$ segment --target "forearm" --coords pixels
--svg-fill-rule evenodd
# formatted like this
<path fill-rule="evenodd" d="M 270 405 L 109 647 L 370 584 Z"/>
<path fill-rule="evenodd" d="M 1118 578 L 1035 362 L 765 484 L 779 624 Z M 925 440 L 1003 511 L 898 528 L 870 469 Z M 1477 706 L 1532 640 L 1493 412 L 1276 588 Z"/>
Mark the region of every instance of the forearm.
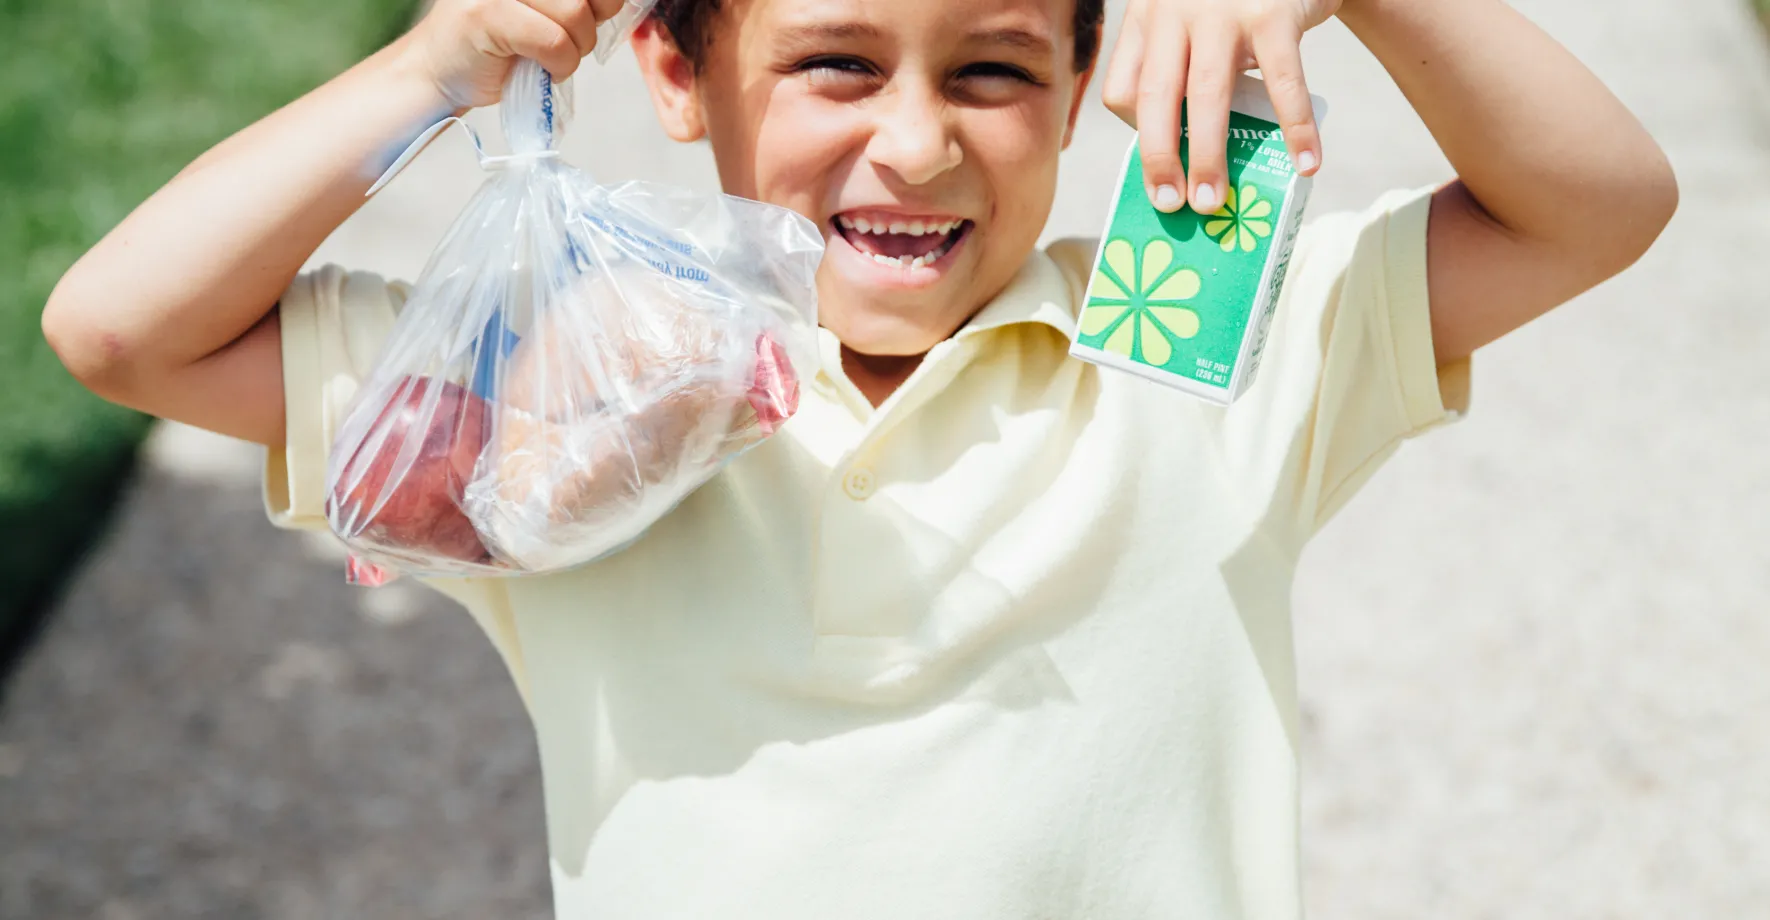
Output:
<path fill-rule="evenodd" d="M 1428 127 L 1476 203 L 1501 227 L 1518 237 L 1549 242 L 1579 239 L 1597 229 L 1613 232 L 1622 248 L 1633 228 L 1650 244 L 1675 200 L 1675 186 L 1658 146 L 1621 102 L 1565 48 L 1500 0 L 1344 0 L 1339 17 L 1382 63 Z"/>
<path fill-rule="evenodd" d="M 211 149 L 135 210 L 72 268 L 54 293 L 44 323 L 71 370 L 88 381 L 129 374 L 152 373 L 191 366 L 240 338 L 265 316 L 299 268 L 326 237 L 357 209 L 379 170 L 422 127 L 447 113 L 448 107 L 431 84 L 406 63 L 403 44 L 395 45 Z"/>

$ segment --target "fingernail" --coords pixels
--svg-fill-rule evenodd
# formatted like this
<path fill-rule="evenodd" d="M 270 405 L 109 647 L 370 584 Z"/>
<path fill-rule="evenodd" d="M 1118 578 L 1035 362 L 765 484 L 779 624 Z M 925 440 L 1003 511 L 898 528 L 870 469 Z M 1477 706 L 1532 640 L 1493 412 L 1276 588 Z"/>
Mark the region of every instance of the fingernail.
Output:
<path fill-rule="evenodd" d="M 1297 171 L 1306 172 L 1312 169 L 1317 165 L 1318 161 L 1314 151 L 1306 150 L 1300 153 L 1296 160 Z"/>
<path fill-rule="evenodd" d="M 1203 184 L 1196 189 L 1193 196 L 1196 203 L 1196 208 L 1202 215 L 1215 211 L 1219 206 L 1219 198 L 1215 185 Z"/>
<path fill-rule="evenodd" d="M 1159 210 L 1168 211 L 1178 210 L 1184 203 L 1182 198 L 1176 187 L 1169 185 L 1161 185 L 1157 189 L 1153 198 L 1154 204 Z"/>

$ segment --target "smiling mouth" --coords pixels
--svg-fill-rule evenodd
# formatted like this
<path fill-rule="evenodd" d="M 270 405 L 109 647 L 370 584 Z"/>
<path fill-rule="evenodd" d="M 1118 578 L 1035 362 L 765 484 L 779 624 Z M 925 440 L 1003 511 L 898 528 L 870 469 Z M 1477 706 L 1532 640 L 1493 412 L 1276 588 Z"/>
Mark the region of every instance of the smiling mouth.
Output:
<path fill-rule="evenodd" d="M 886 267 L 913 269 L 932 265 L 952 250 L 974 226 L 971 220 L 956 218 L 914 219 L 907 220 L 900 217 L 870 219 L 840 214 L 833 219 L 834 228 L 857 252 Z"/>

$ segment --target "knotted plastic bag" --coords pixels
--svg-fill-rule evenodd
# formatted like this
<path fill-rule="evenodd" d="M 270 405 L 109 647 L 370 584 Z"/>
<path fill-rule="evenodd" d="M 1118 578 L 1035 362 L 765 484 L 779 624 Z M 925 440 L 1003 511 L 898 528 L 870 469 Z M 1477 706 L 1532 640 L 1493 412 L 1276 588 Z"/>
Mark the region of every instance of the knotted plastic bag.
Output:
<path fill-rule="evenodd" d="M 397 572 L 431 575 L 488 575 L 548 572 L 593 561 L 624 547 L 727 464 L 772 434 L 797 408 L 799 382 L 815 363 L 815 274 L 823 243 L 815 225 L 792 211 L 752 201 L 636 181 L 601 186 L 559 158 L 555 145 L 570 109 L 569 92 L 526 59 L 515 66 L 503 96 L 502 124 L 513 153 L 481 160 L 492 173 L 434 251 L 336 436 L 328 464 L 327 521 L 353 553 L 352 580 L 377 584 Z M 389 176 L 438 129 L 417 140 Z"/>

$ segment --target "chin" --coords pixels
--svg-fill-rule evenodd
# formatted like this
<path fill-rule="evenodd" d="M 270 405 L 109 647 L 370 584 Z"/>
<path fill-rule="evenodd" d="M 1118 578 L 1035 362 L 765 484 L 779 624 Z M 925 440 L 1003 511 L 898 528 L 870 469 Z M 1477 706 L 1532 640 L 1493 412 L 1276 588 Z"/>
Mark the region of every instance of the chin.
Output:
<path fill-rule="evenodd" d="M 824 324 L 848 350 L 863 355 L 909 357 L 925 354 L 947 336 L 907 324 L 894 317 L 878 317 L 874 318 L 827 319 Z"/>

